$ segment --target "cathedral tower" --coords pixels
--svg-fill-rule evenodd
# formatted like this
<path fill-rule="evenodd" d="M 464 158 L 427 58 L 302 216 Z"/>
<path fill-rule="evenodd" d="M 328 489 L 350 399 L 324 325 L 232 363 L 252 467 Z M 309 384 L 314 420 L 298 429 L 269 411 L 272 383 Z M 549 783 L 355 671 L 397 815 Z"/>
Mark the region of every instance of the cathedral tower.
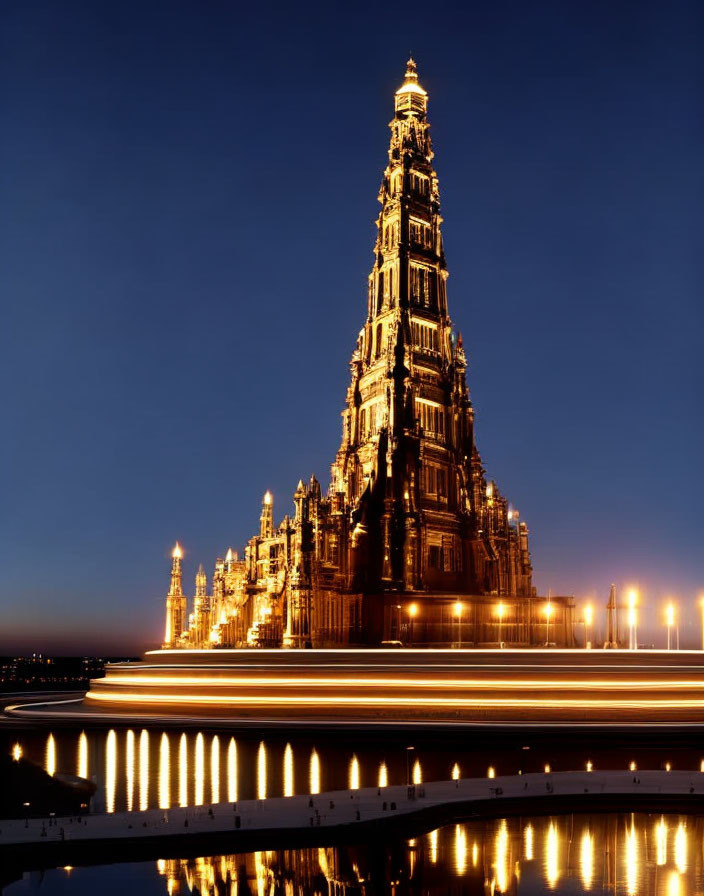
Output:
<path fill-rule="evenodd" d="M 441 232 L 440 198 L 427 117 L 427 93 L 419 83 L 415 62 L 409 58 L 404 81 L 396 93 L 387 166 L 381 184 L 373 267 L 368 280 L 367 316 L 351 361 L 352 376 L 343 417 L 343 440 L 332 470 L 332 491 L 343 495 L 352 515 L 347 587 L 364 593 L 405 592 L 531 595 L 531 572 L 526 528 L 510 525 L 508 503 L 492 482 L 487 482 L 474 439 L 474 416 L 466 381 L 467 363 L 461 336 L 454 330 L 447 307 L 447 271 Z M 378 628 L 365 611 L 366 624 Z"/>

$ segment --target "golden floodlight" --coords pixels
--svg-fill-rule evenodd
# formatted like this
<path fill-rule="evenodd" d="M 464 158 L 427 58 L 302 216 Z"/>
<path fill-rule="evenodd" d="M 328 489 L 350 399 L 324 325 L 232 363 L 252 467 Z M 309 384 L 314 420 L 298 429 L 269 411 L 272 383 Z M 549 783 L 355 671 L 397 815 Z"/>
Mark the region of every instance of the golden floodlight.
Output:
<path fill-rule="evenodd" d="M 499 602 L 496 608 L 496 613 L 500 621 L 502 620 L 505 614 L 506 608 L 505 604 L 503 602 Z"/>
<path fill-rule="evenodd" d="M 417 615 L 418 611 L 418 607 L 416 603 L 413 603 L 409 605 L 408 610 L 409 616 L 413 618 Z"/>
<path fill-rule="evenodd" d="M 11 754 L 14 761 L 18 762 L 22 758 L 23 752 L 22 746 L 18 743 L 15 743 L 12 748 Z"/>
<path fill-rule="evenodd" d="M 666 607 L 666 618 L 667 626 L 670 627 L 674 626 L 675 622 L 675 606 L 671 600 Z"/>
<path fill-rule="evenodd" d="M 463 606 L 462 602 L 458 601 L 454 604 L 454 612 L 457 617 L 461 617 L 463 610 Z"/>
<path fill-rule="evenodd" d="M 182 559 L 182 550 L 178 542 L 176 542 L 175 546 L 172 553 L 172 559 Z"/>
<path fill-rule="evenodd" d="M 584 610 L 584 616 L 585 624 L 590 627 L 593 623 L 594 615 L 594 610 L 592 604 L 586 604 Z"/>
<path fill-rule="evenodd" d="M 272 493 L 268 490 L 267 490 L 264 496 L 264 504 L 268 505 L 272 504 L 273 498 Z"/>

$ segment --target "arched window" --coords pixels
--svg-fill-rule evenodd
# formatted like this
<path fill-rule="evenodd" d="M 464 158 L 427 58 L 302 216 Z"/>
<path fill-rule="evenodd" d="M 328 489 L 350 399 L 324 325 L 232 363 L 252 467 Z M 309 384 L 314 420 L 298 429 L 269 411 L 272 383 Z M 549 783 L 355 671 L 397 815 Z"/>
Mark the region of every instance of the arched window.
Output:
<path fill-rule="evenodd" d="M 383 325 L 380 323 L 377 325 L 376 332 L 375 357 L 378 359 L 381 354 L 381 347 L 383 331 Z"/>

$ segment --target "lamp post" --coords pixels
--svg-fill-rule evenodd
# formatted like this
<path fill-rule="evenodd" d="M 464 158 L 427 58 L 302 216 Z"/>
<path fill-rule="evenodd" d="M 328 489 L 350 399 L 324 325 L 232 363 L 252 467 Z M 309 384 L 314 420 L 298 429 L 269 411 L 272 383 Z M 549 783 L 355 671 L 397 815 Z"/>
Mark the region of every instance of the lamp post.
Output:
<path fill-rule="evenodd" d="M 503 648 L 502 633 L 502 625 L 503 619 L 505 612 L 505 605 L 502 601 L 498 603 L 496 610 L 498 618 L 498 637 L 499 649 Z"/>
<path fill-rule="evenodd" d="M 545 646 L 549 648 L 550 642 L 550 623 L 551 619 L 554 609 L 549 599 L 544 608 L 546 619 L 546 642 Z"/>
<path fill-rule="evenodd" d="M 462 621 L 461 623 L 462 618 L 463 604 L 459 601 L 457 601 L 454 606 L 454 613 L 457 618 L 458 622 L 458 645 L 461 650 L 462 644 Z"/>
<path fill-rule="evenodd" d="M 629 636 L 629 649 L 637 650 L 637 611 L 638 593 L 635 589 L 631 589 L 628 594 L 628 614 Z"/>
<path fill-rule="evenodd" d="M 409 628 L 409 643 L 413 644 L 413 621 L 418 612 L 418 607 L 416 603 L 411 603 L 408 608 L 408 611 L 410 623 Z"/>
<path fill-rule="evenodd" d="M 585 649 L 590 649 L 591 647 L 590 631 L 593 624 L 593 607 L 590 603 L 584 606 L 585 645 Z"/>
<path fill-rule="evenodd" d="M 667 638 L 667 649 L 668 651 L 672 649 L 672 630 L 675 623 L 675 607 L 671 600 L 666 607 L 666 616 Z"/>

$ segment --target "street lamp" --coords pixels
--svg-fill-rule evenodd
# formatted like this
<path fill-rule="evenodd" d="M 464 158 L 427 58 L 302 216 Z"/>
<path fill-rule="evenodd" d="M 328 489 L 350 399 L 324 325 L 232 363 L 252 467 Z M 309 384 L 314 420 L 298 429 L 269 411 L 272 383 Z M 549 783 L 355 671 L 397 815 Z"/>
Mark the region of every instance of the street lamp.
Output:
<path fill-rule="evenodd" d="M 668 651 L 672 649 L 672 630 L 675 623 L 675 608 L 673 602 L 669 601 L 666 607 L 667 644 L 667 649 Z"/>
<path fill-rule="evenodd" d="M 545 646 L 549 648 L 550 642 L 550 623 L 554 610 L 554 609 L 549 599 L 544 608 L 544 611 L 546 619 L 546 642 Z"/>
<path fill-rule="evenodd" d="M 505 613 L 506 608 L 504 602 L 499 602 L 496 608 L 496 612 L 498 617 L 498 636 L 499 648 L 503 648 L 502 633 L 502 624 Z"/>
<path fill-rule="evenodd" d="M 590 603 L 585 605 L 584 610 L 585 640 L 585 648 L 590 650 L 591 646 L 590 631 L 593 624 L 594 612 L 593 607 Z"/>
<path fill-rule="evenodd" d="M 454 606 L 454 612 L 456 617 L 458 621 L 458 641 L 460 650 L 462 646 L 462 621 L 463 604 L 459 601 L 457 601 Z"/>
<path fill-rule="evenodd" d="M 413 621 L 418 612 L 418 607 L 416 603 L 411 603 L 408 608 L 408 612 L 410 621 L 409 641 L 412 645 L 413 641 Z"/>
<path fill-rule="evenodd" d="M 629 636 L 629 649 L 637 650 L 637 610 L 638 594 L 635 589 L 631 589 L 628 593 L 628 614 Z"/>

